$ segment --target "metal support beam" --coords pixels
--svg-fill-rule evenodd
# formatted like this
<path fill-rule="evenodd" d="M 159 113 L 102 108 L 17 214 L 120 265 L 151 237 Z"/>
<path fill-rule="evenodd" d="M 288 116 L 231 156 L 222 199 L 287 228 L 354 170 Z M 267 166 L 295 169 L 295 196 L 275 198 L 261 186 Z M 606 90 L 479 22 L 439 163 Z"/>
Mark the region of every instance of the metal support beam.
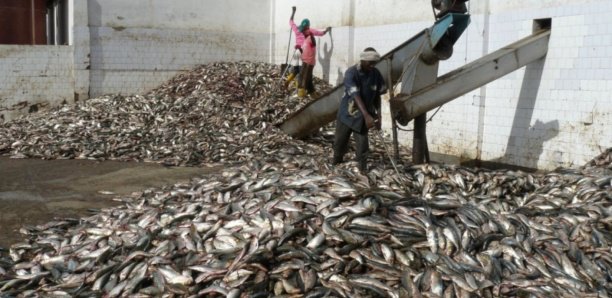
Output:
<path fill-rule="evenodd" d="M 410 94 L 425 87 L 435 83 L 438 75 L 438 68 L 439 64 L 438 59 L 430 59 L 436 55 L 430 55 L 428 59 L 422 59 L 422 57 L 410 61 L 406 63 L 402 78 L 401 94 Z M 425 162 L 429 162 L 429 155 L 426 134 L 426 114 L 424 113 L 415 118 L 413 134 L 412 162 L 415 164 L 421 164 Z M 422 46 L 423 52 L 434 52 L 428 42 Z M 395 107 L 391 104 L 391 108 L 396 112 Z M 391 99 L 391 103 L 395 100 Z M 394 118 L 394 123 L 397 121 Z"/>
<path fill-rule="evenodd" d="M 344 87 L 341 83 L 328 93 L 324 94 L 319 98 L 311 102 L 288 117 L 279 127 L 286 133 L 297 138 L 303 138 L 317 130 L 321 127 L 334 120 L 341 100 L 344 93 Z M 376 66 L 383 76 L 386 82 L 390 81 L 394 83 L 401 77 L 406 60 L 416 57 L 420 52 L 420 45 L 424 43 L 427 37 L 426 30 L 419 33 L 409 40 L 400 45 L 383 56 L 381 61 L 390 60 L 392 63 L 384 62 L 379 62 Z M 391 73 L 392 79 L 388 79 L 389 73 Z"/>
<path fill-rule="evenodd" d="M 469 15 L 448 14 L 431 27 L 420 32 L 383 56 L 381 61 L 389 59 L 392 63 L 378 63 L 376 67 L 388 82 L 389 67 L 394 85 L 404 72 L 406 63 L 411 65 L 410 61 L 421 60 L 423 52 L 426 50 L 429 63 L 436 64 L 438 59 L 445 59 L 447 55 L 441 55 L 440 49 L 434 49 L 446 35 L 450 37 L 453 44 L 469 23 Z M 339 103 L 344 93 L 344 87 L 341 83 L 331 91 L 305 106 L 292 114 L 279 126 L 286 133 L 297 138 L 303 138 L 335 119 Z"/>
<path fill-rule="evenodd" d="M 394 160 L 399 160 L 399 150 L 398 133 L 398 129 L 397 124 L 394 118 L 394 111 L 390 104 L 389 106 L 391 119 L 390 119 L 392 126 L 392 135 L 394 155 Z M 391 67 L 388 67 L 387 80 L 386 82 L 388 89 L 390 101 L 394 99 L 394 90 L 395 88 L 393 82 L 392 76 Z M 388 65 L 391 65 L 391 60 L 390 57 L 387 61 Z"/>
<path fill-rule="evenodd" d="M 418 115 L 414 120 L 413 143 L 412 158 L 413 164 L 421 164 L 425 162 L 429 162 L 429 156 L 427 143 L 426 132 L 426 114 Z"/>
<path fill-rule="evenodd" d="M 516 70 L 545 56 L 547 52 L 550 30 L 543 30 L 512 44 L 442 76 L 435 83 L 418 90 L 416 93 L 397 96 L 391 104 L 400 115 L 399 119 L 401 124 L 406 124 L 411 120 L 424 113 L 450 101 L 462 95 Z"/>

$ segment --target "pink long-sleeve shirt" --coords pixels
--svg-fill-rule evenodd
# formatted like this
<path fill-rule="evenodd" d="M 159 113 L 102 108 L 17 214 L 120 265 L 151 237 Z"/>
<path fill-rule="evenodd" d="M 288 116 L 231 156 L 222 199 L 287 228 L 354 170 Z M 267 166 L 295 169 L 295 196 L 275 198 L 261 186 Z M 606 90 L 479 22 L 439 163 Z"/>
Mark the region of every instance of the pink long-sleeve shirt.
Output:
<path fill-rule="evenodd" d="M 314 36 L 310 36 L 306 38 L 305 38 L 304 42 L 302 46 L 302 53 L 301 57 L 303 62 L 314 66 L 316 63 L 316 46 L 311 42 L 314 38 Z"/>
<path fill-rule="evenodd" d="M 304 34 L 300 32 L 297 26 L 294 21 L 294 20 L 290 19 L 289 23 L 295 35 L 295 43 L 296 45 L 301 47 L 303 45 L 305 38 Z M 317 29 L 311 28 L 310 29 L 311 33 L 315 36 L 322 36 L 326 33 L 325 32 Z"/>

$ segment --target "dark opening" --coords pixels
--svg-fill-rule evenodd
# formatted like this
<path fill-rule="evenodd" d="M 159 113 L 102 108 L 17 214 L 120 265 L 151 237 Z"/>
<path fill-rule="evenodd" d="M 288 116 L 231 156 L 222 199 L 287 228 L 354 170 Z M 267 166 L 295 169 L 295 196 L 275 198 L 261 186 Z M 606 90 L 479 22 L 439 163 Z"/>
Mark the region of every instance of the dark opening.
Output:
<path fill-rule="evenodd" d="M 33 113 L 38 112 L 39 108 L 38 110 L 38 104 L 34 104 L 30 106 L 29 109 L 28 113 Z"/>
<path fill-rule="evenodd" d="M 45 30 L 46 0 L 2 0 L 0 3 L 0 44 L 47 44 Z"/>
<path fill-rule="evenodd" d="M 35 45 L 43 45 L 47 44 L 56 45 L 68 45 L 68 14 L 69 10 L 68 0 L 0 0 L 0 44 Z"/>
<path fill-rule="evenodd" d="M 552 22 L 551 18 L 546 18 L 544 19 L 535 19 L 533 22 L 533 32 L 536 32 L 540 30 L 547 29 L 551 29 L 551 26 Z"/>

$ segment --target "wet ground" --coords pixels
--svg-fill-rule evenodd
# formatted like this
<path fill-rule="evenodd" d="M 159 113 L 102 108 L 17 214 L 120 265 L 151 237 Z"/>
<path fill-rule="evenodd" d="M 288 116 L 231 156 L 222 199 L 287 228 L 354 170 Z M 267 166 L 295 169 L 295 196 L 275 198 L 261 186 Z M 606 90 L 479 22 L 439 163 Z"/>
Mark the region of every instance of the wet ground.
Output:
<path fill-rule="evenodd" d="M 120 204 L 112 198 L 122 195 L 128 195 L 133 192 L 183 181 L 220 170 L 219 168 L 167 167 L 158 164 L 108 161 L 101 162 L 86 160 L 58 160 L 12 159 L 0 156 L 0 247 L 7 247 L 23 239 L 19 231 L 22 226 L 42 224 L 59 217 L 69 217 L 76 218 L 92 214 L 87 210 L 108 207 Z M 116 195 L 108 194 L 110 191 Z"/>

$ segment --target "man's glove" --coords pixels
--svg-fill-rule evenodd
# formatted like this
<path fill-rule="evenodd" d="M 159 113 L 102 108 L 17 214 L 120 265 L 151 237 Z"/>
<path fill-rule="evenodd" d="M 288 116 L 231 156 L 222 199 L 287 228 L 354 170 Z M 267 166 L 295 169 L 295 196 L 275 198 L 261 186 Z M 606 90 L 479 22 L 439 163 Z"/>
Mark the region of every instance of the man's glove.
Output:
<path fill-rule="evenodd" d="M 328 27 L 325 29 L 325 33 L 330 32 L 331 32 L 332 27 Z"/>

